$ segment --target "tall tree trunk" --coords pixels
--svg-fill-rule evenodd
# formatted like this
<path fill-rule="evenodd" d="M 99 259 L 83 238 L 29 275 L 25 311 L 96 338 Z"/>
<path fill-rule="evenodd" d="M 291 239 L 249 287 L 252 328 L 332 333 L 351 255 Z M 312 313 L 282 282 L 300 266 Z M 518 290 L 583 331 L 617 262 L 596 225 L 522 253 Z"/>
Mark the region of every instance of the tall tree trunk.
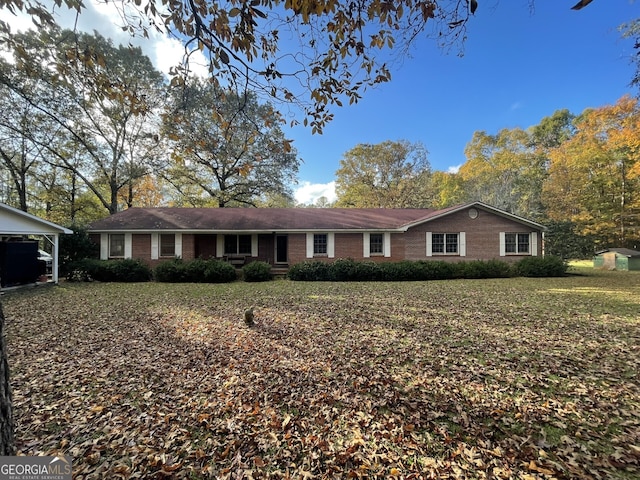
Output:
<path fill-rule="evenodd" d="M 6 346 L 4 328 L 4 316 L 1 302 L 0 305 L 0 456 L 11 456 L 15 454 L 14 433 L 14 425 L 12 411 L 12 398 L 9 379 L 9 369 Z"/>

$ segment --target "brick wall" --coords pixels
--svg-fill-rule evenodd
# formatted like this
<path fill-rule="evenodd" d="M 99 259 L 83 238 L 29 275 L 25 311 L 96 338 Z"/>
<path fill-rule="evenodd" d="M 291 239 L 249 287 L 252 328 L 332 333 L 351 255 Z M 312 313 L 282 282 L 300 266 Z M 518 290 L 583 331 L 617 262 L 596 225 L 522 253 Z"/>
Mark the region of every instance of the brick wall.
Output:
<path fill-rule="evenodd" d="M 499 232 L 522 233 L 532 233 L 532 228 L 506 218 L 478 209 L 478 216 L 474 219 L 470 218 L 467 209 L 410 229 L 406 234 L 406 257 L 410 260 L 430 259 L 443 261 L 480 260 L 499 259 L 505 261 L 517 261 L 528 255 L 514 255 L 500 256 L 500 245 Z M 466 257 L 461 257 L 457 255 L 435 255 L 431 257 L 426 257 L 426 232 L 441 233 L 452 233 L 465 232 L 466 240 Z M 537 233 L 538 256 L 542 256 L 542 239 L 541 234 Z"/>
<path fill-rule="evenodd" d="M 132 258 L 141 260 L 149 263 L 151 256 L 151 234 L 132 234 Z"/>
<path fill-rule="evenodd" d="M 182 234 L 182 253 L 181 258 L 186 261 L 195 259 L 195 234 Z"/>

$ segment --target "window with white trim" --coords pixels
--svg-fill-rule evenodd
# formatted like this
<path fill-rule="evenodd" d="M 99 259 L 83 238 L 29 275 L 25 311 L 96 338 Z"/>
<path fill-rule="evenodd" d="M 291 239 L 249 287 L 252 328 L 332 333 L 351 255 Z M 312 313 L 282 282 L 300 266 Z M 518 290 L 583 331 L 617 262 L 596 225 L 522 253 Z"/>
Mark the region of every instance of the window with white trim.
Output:
<path fill-rule="evenodd" d="M 125 254 L 125 234 L 109 234 L 109 258 L 124 258 Z"/>
<path fill-rule="evenodd" d="M 252 255 L 252 235 L 224 235 L 224 253 L 228 255 Z"/>
<path fill-rule="evenodd" d="M 384 235 L 381 233 L 371 233 L 369 236 L 369 253 L 372 255 L 384 255 Z"/>
<path fill-rule="evenodd" d="M 159 253 L 160 257 L 174 257 L 176 254 L 176 241 L 175 234 L 159 234 Z"/>
<path fill-rule="evenodd" d="M 505 233 L 504 237 L 505 253 L 508 254 L 530 254 L 531 250 L 530 247 L 530 243 L 531 233 Z"/>
<path fill-rule="evenodd" d="M 459 253 L 459 233 L 432 233 L 432 253 L 435 255 L 439 254 L 444 255 L 454 255 Z"/>
<path fill-rule="evenodd" d="M 328 234 L 314 234 L 313 239 L 313 255 L 326 255 L 328 252 Z"/>
<path fill-rule="evenodd" d="M 466 233 L 464 232 L 452 233 L 426 232 L 426 253 L 427 257 L 440 255 L 444 256 L 447 255 L 452 256 L 456 255 L 462 257 L 466 256 Z"/>

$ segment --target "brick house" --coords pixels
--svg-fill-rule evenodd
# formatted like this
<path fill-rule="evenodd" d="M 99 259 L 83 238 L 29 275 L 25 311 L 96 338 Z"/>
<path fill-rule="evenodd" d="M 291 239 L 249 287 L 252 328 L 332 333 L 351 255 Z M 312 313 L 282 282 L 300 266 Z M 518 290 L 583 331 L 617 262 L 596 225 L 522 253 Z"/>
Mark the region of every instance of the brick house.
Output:
<path fill-rule="evenodd" d="M 101 259 L 130 258 L 143 260 L 152 266 L 164 260 L 179 257 L 186 260 L 197 258 L 219 258 L 240 266 L 255 260 L 265 261 L 279 269 L 308 260 L 330 261 L 340 258 L 374 261 L 433 260 L 454 261 L 499 259 L 507 261 L 516 261 L 526 256 L 542 256 L 544 226 L 480 202 L 475 202 L 439 210 L 431 209 L 235 208 L 131 208 L 90 224 L 89 234 L 100 247 Z"/>

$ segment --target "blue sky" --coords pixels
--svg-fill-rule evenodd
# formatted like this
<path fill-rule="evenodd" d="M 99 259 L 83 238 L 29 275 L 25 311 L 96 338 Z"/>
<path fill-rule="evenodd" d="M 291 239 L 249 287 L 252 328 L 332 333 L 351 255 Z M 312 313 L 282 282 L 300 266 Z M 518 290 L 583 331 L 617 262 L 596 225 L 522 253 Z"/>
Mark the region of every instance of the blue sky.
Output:
<path fill-rule="evenodd" d="M 393 70 L 391 82 L 369 90 L 358 104 L 333 109 L 334 118 L 321 135 L 312 135 L 310 129 L 301 126 L 285 129 L 302 159 L 295 199 L 302 203 L 312 203 L 322 195 L 333 201 L 335 173 L 344 153 L 361 143 L 377 144 L 389 140 L 405 140 L 422 143 L 429 152 L 428 158 L 433 169 L 444 171 L 455 169 L 465 162 L 464 149 L 475 131 L 483 130 L 492 135 L 503 128 L 528 128 L 560 109 L 566 108 L 577 115 L 587 108 L 613 104 L 626 93 L 637 94 L 628 86 L 635 70 L 631 60 L 633 41 L 621 39 L 618 26 L 640 16 L 640 0 L 595 0 L 580 12 L 569 9 L 578 0 L 534 0 L 535 11 L 529 9 L 530 0 L 480 0 L 478 10 L 467 26 L 467 40 L 461 49 L 442 50 L 431 38 L 420 39 L 402 65 Z M 78 18 L 63 9 L 59 10 L 58 20 L 62 25 L 88 31 L 98 30 L 117 44 L 132 42 L 141 47 L 159 69 L 165 72 L 181 59 L 183 48 L 178 42 L 152 32 L 149 39 L 132 39 L 116 25 L 121 22 L 111 6 L 88 0 L 82 15 Z M 27 17 L 17 18 L 0 9 L 0 17 L 10 22 L 14 30 L 33 28 Z"/>
<path fill-rule="evenodd" d="M 428 158 L 433 169 L 446 171 L 465 163 L 464 149 L 475 131 L 483 130 L 493 135 L 503 128 L 530 127 L 557 110 L 566 108 L 577 115 L 586 108 L 612 104 L 626 93 L 637 94 L 629 86 L 634 70 L 629 58 L 633 53 L 633 41 L 621 39 L 618 26 L 640 16 L 640 0 L 595 0 L 587 7 L 575 12 L 569 8 L 578 0 L 536 0 L 534 11 L 530 11 L 527 0 L 480 0 L 474 19 L 469 23 L 462 57 L 457 55 L 459 50 L 444 51 L 427 38 L 418 42 L 402 66 L 392 72 L 392 81 L 368 91 L 357 105 L 334 109 L 335 118 L 319 136 L 301 127 L 286 129 L 304 163 L 300 167 L 298 201 L 308 202 L 323 194 L 331 199 L 333 182 L 343 154 L 360 143 L 376 144 L 388 140 L 405 140 L 422 143 L 429 152 Z"/>

